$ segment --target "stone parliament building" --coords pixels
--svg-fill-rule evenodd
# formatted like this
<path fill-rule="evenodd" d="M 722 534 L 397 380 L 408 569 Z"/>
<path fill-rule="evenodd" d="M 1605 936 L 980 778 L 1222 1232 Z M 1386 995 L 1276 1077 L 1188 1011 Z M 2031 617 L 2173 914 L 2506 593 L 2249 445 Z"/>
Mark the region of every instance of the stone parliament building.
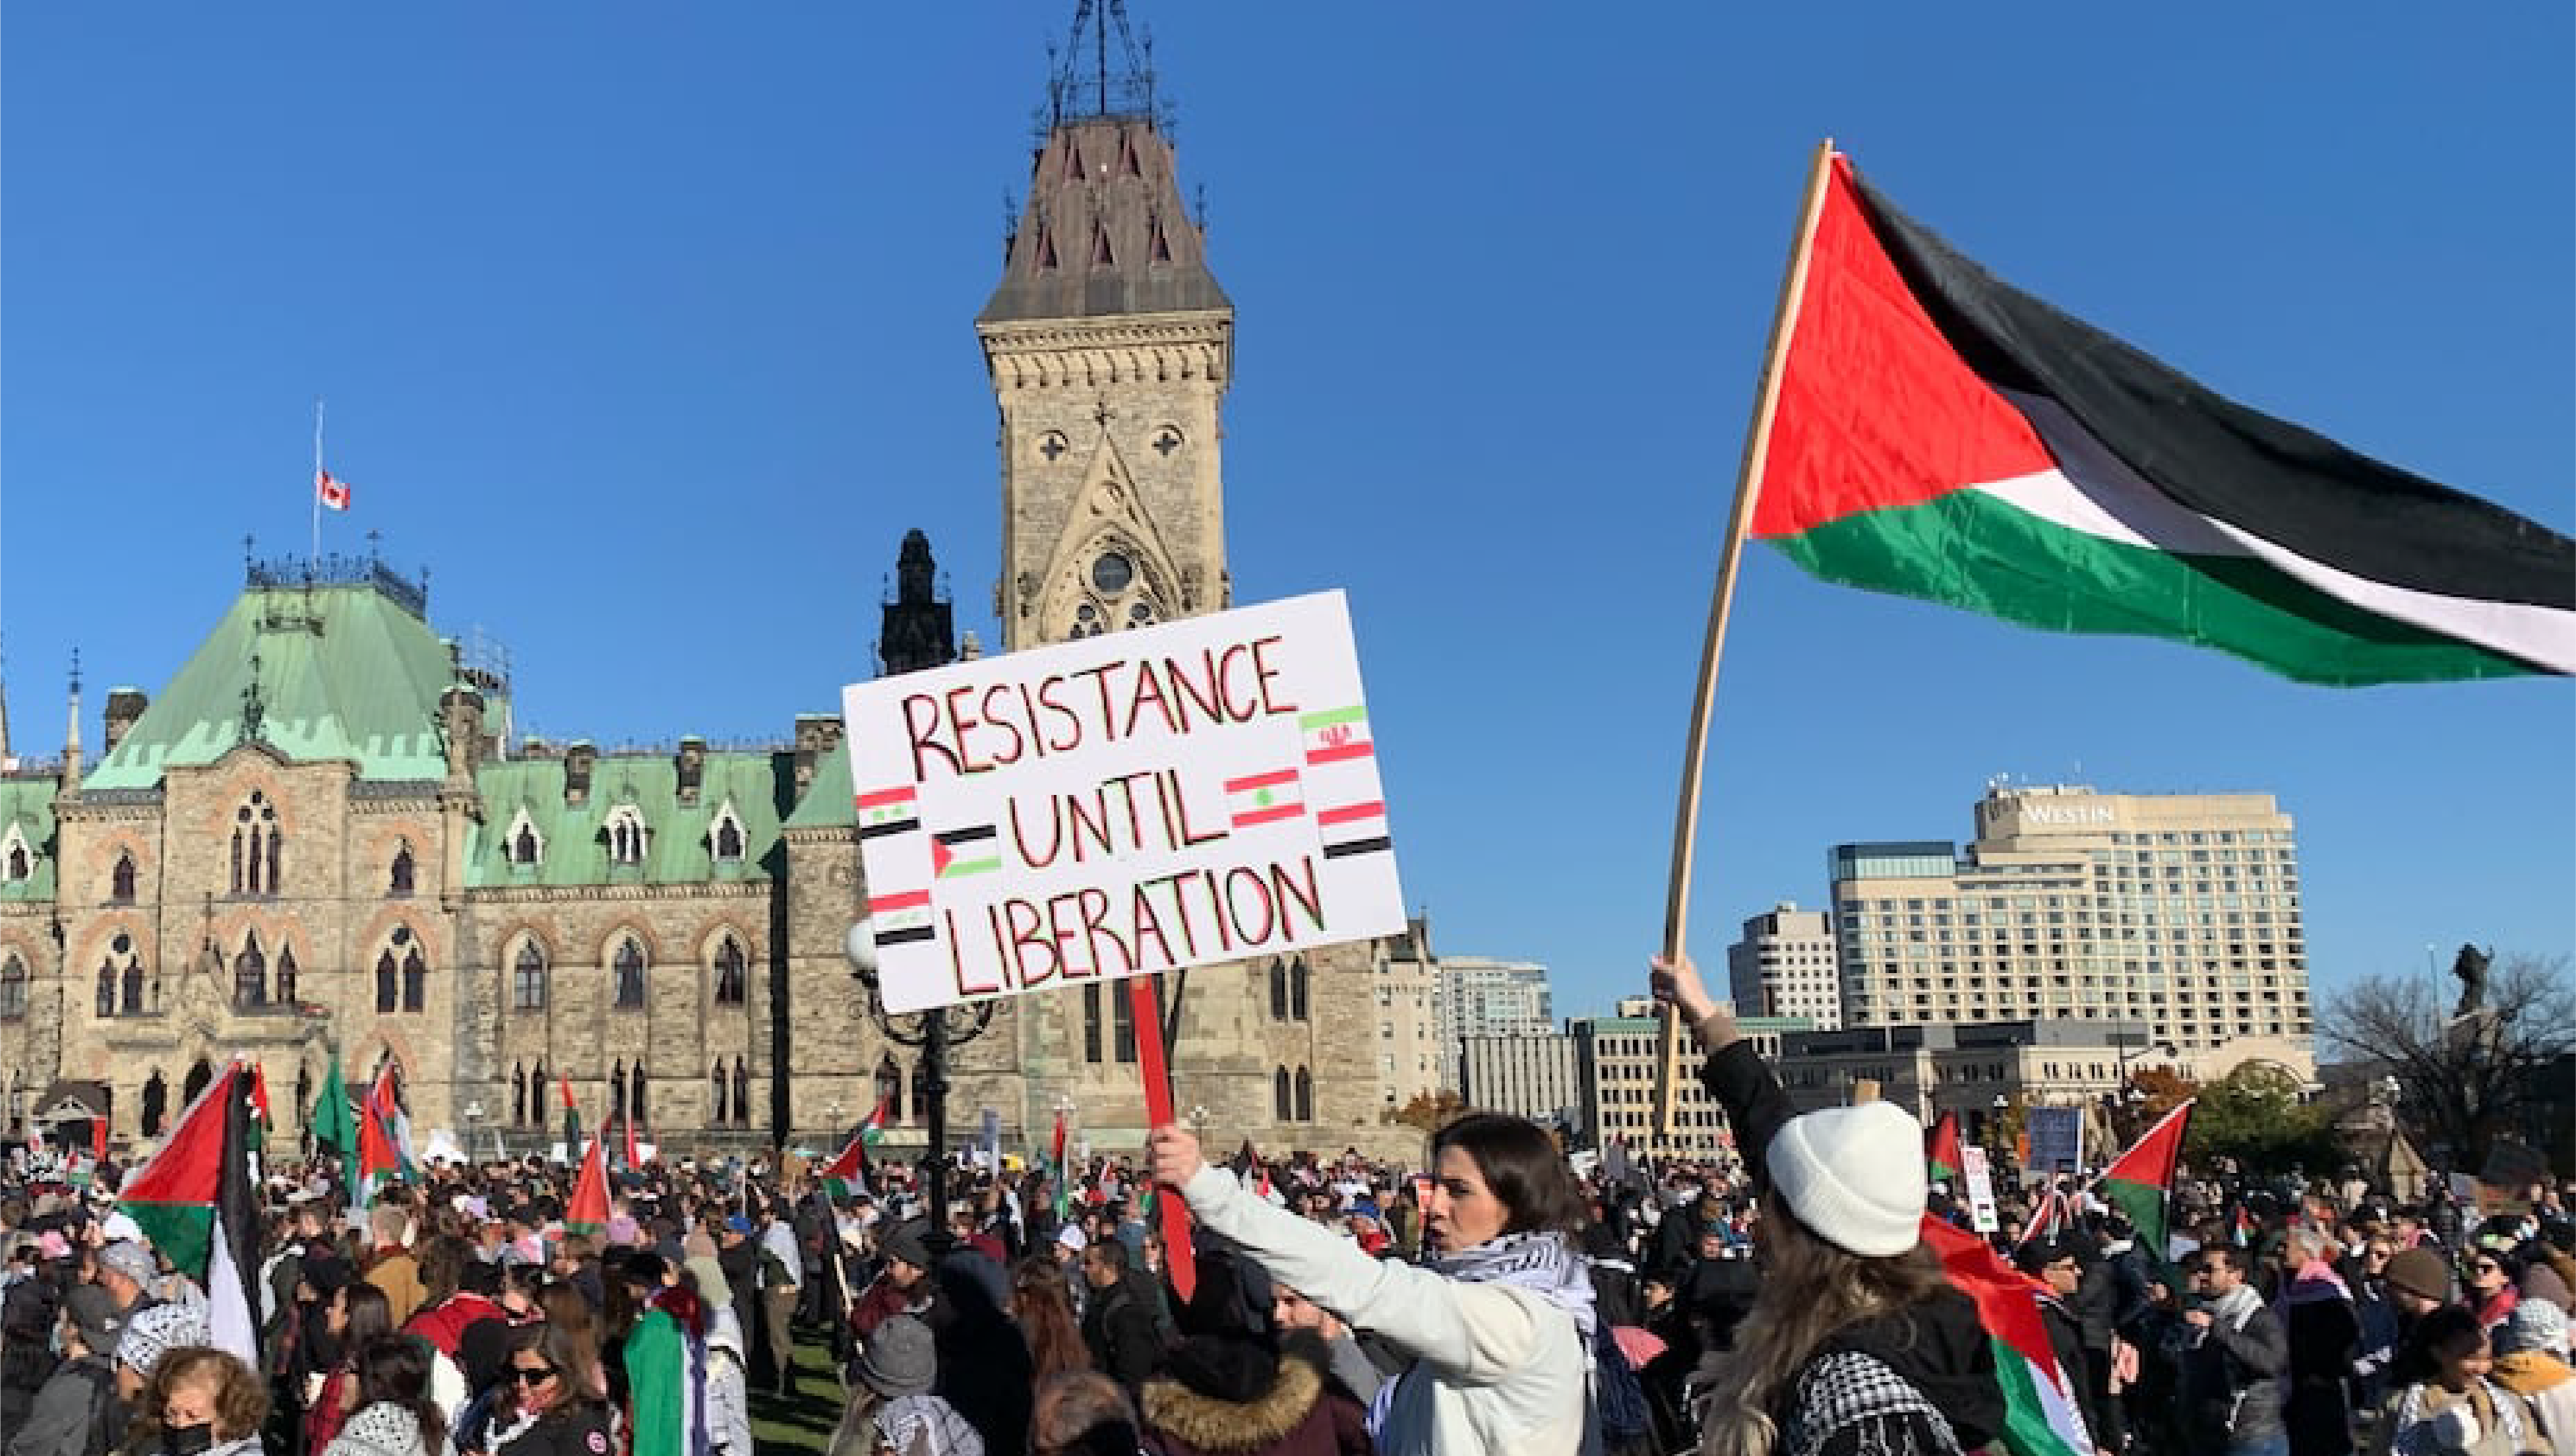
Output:
<path fill-rule="evenodd" d="M 685 737 L 665 752 L 513 741 L 508 677 L 431 628 L 426 587 L 372 557 L 248 562 L 246 587 L 162 692 L 110 691 L 95 763 L 85 761 L 78 681 L 60 765 L 19 768 L 0 739 L 0 1049 L 11 1127 L 104 1115 L 119 1148 L 148 1146 L 229 1055 L 260 1062 L 284 1133 L 297 1134 L 334 1050 L 352 1084 L 394 1062 L 414 1125 L 525 1153 L 552 1142 L 566 1080 L 592 1127 L 631 1108 L 642 1138 L 679 1152 L 827 1143 L 883 1101 L 896 1147 L 925 1142 L 918 1054 L 881 1034 L 843 948 L 865 899 L 848 763 L 837 714 L 799 716 L 783 746 L 744 750 Z M 1013 650 L 1227 607 L 1219 410 L 1231 376 L 1233 308 L 1208 267 L 1146 75 L 1133 72 L 1088 91 L 1066 67 L 999 285 L 975 320 L 1001 419 L 1002 538 L 995 606 Z M 1372 987 L 1409 948 L 1390 940 L 1188 972 L 1173 1045 L 1177 1103 L 1216 1139 L 1278 1150 L 1384 1143 Z M 1095 1147 L 1133 1147 L 1145 1121 L 1124 994 L 1096 984 L 1005 1000 L 983 1034 L 951 1051 L 951 1143 L 971 1141 L 987 1108 L 1014 1149 L 1043 1140 L 1060 1108 Z M 957 655 L 927 541 L 906 537 L 879 647 L 887 672 L 941 664 Z"/>

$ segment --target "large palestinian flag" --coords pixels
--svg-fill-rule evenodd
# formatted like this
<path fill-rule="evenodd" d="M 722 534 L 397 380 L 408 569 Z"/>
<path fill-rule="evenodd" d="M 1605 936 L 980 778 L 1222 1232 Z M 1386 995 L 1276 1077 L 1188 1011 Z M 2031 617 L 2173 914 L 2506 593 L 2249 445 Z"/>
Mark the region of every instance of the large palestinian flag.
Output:
<path fill-rule="evenodd" d="M 1940 1260 L 1952 1284 L 1976 1304 L 1979 1320 L 1993 1344 L 1997 1378 L 2006 1406 L 2006 1423 L 1997 1440 L 2013 1456 L 2090 1456 L 2095 1449 L 2074 1399 L 2073 1374 L 2058 1365 L 2037 1300 L 2041 1287 L 2002 1261 L 1983 1238 L 1926 1214 L 1921 1235 Z"/>
<path fill-rule="evenodd" d="M 567 1233 L 595 1236 L 604 1234 L 610 1215 L 603 1140 L 594 1138 L 589 1144 L 581 1163 L 572 1195 L 566 1206 L 563 1221 Z"/>
<path fill-rule="evenodd" d="M 2159 1262 L 2168 1259 L 2169 1203 L 2176 1167 L 2194 1103 L 2186 1101 L 2162 1118 L 2101 1172 L 2094 1187 L 2095 1195 L 2123 1211 L 2134 1226 L 2138 1246 Z"/>
<path fill-rule="evenodd" d="M 237 1063 L 227 1066 L 183 1113 L 164 1146 L 124 1180 L 118 1200 L 156 1250 L 206 1292 L 212 1343 L 259 1367 L 258 1321 L 250 1284 L 260 1264 L 259 1211 L 250 1159 L 252 1074 Z"/>
<path fill-rule="evenodd" d="M 1889 204 L 1834 155 L 1774 345 L 1777 394 L 1750 527 L 1817 576 L 1950 604 L 2061 631 L 2158 636 L 2228 651 L 2295 680 L 2339 686 L 2576 671 L 2576 542 L 2551 529 L 2219 396 L 2132 347 L 1998 280 Z"/>

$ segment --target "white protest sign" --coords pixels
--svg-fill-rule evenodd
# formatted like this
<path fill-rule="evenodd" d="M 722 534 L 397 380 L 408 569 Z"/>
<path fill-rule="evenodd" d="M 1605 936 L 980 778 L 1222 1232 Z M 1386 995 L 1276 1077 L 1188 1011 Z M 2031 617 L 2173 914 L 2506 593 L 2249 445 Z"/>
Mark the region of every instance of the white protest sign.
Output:
<path fill-rule="evenodd" d="M 1393 933 L 1406 924 L 1347 609 L 1342 593 L 1330 592 L 848 686 L 843 709 L 881 992 L 888 1010 L 903 1012 Z"/>
<path fill-rule="evenodd" d="M 1998 1208 L 1993 1188 L 1988 1154 L 1982 1146 L 1961 1147 L 1962 1176 L 1970 1210 L 1972 1226 L 1977 1232 L 1991 1234 L 2000 1229 Z"/>

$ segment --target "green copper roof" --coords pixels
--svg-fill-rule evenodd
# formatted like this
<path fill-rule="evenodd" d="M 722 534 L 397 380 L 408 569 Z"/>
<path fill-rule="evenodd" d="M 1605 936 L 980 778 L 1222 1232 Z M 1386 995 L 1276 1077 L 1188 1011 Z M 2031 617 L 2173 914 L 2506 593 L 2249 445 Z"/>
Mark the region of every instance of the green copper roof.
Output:
<path fill-rule="evenodd" d="M 793 787 L 792 753 L 770 751 L 707 751 L 696 803 L 680 803 L 677 762 L 670 753 L 601 755 L 594 762 L 585 803 L 565 804 L 566 762 L 560 757 L 485 762 L 476 771 L 485 817 L 469 834 L 466 852 L 467 885 L 478 888 L 520 885 L 573 886 L 756 880 L 771 878 L 783 797 Z M 631 807 L 647 831 L 645 852 L 639 864 L 613 864 L 608 829 L 612 816 Z M 744 832 L 743 854 L 733 860 L 717 860 L 712 839 L 719 814 L 729 803 Z M 536 865 L 515 864 L 509 848 L 523 817 L 542 847 Z"/>
<path fill-rule="evenodd" d="M 5 866 L 0 864 L 0 902 L 51 902 L 55 896 L 55 832 L 52 806 L 58 783 L 50 774 L 44 776 L 0 777 L 0 842 L 9 842 L 10 829 L 14 828 L 30 853 L 30 877 L 12 882 L 5 877 Z"/>
<path fill-rule="evenodd" d="M 805 794 L 786 821 L 787 828 L 855 826 L 856 817 L 848 746 L 843 743 L 818 756 L 813 777 Z"/>
<path fill-rule="evenodd" d="M 438 698 L 455 677 L 449 652 L 420 617 L 371 586 L 247 589 L 119 744 L 84 780 L 85 790 L 156 787 L 169 767 L 210 764 L 244 740 L 243 719 L 256 664 L 258 739 L 292 761 L 350 760 L 363 780 L 437 780 L 445 774 L 444 750 L 437 730 Z"/>

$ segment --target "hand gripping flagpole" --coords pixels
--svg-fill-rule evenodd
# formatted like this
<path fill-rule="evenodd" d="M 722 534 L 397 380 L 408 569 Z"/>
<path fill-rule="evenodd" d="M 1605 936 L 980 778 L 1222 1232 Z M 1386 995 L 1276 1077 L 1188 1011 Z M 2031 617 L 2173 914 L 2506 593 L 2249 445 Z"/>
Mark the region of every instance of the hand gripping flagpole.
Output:
<path fill-rule="evenodd" d="M 1786 351 L 1797 320 L 1814 237 L 1825 199 L 1835 153 L 1830 137 L 1817 146 L 1770 337 L 1713 592 L 1692 712 L 1684 747 L 1667 897 L 1663 955 L 1673 961 L 1685 954 L 1687 911 L 1707 734 L 1737 570 L 1755 506 L 1782 382 Z M 1683 1048 L 1684 1032 L 1673 1005 L 1661 1007 L 1653 1134 L 1669 1147 L 1675 1131 L 1677 1095 L 1674 1072 Z"/>

